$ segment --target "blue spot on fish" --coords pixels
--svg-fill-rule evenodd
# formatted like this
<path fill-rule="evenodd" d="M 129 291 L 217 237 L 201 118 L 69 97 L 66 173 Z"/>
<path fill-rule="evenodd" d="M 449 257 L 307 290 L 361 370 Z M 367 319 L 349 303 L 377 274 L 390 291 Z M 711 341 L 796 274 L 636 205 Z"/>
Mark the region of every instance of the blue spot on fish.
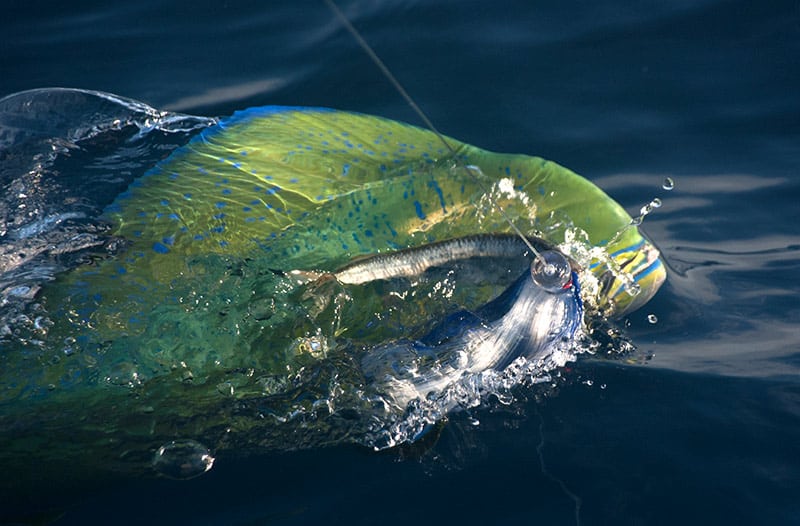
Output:
<path fill-rule="evenodd" d="M 153 251 L 160 254 L 165 254 L 169 252 L 170 251 L 168 247 L 163 244 L 159 242 L 155 242 L 152 247 Z"/>
<path fill-rule="evenodd" d="M 425 219 L 426 217 L 422 209 L 422 206 L 420 202 L 415 200 L 414 203 L 416 214 L 420 219 Z"/>
<path fill-rule="evenodd" d="M 437 182 L 434 180 L 428 183 L 428 186 L 434 189 L 437 194 L 438 195 L 443 212 L 447 212 L 445 204 L 445 200 L 442 191 Z"/>

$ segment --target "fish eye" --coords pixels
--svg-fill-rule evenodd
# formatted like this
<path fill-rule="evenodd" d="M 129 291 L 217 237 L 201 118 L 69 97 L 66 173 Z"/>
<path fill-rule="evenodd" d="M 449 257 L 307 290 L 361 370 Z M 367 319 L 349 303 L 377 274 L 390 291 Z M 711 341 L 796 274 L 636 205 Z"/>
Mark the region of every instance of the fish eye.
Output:
<path fill-rule="evenodd" d="M 531 263 L 531 276 L 535 283 L 549 292 L 555 293 L 569 287 L 571 283 L 571 266 L 565 256 L 558 252 L 554 251 L 545 251 L 540 253 L 538 257 Z"/>

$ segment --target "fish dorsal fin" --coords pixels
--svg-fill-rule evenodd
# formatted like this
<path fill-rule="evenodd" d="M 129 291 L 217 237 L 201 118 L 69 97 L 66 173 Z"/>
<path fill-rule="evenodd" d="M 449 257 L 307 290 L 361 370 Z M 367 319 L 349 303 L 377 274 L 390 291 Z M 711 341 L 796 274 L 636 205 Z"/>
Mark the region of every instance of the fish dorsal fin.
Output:
<path fill-rule="evenodd" d="M 326 109 L 269 106 L 241 111 L 204 131 L 140 179 L 107 210 L 119 227 L 117 233 L 135 241 L 142 250 L 154 252 L 165 261 L 172 254 L 228 253 L 248 256 L 263 248 L 283 258 L 302 258 L 304 267 L 340 265 L 350 258 L 478 232 L 509 232 L 494 204 L 481 199 L 487 187 L 507 212 L 515 216 L 524 231 L 540 230 L 551 211 L 559 210 L 588 232 L 593 243 L 600 244 L 631 221 L 625 211 L 593 184 L 554 163 L 530 156 L 495 154 L 449 139 L 461 161 L 477 168 L 482 182 L 465 173 L 433 132 L 383 118 Z"/>

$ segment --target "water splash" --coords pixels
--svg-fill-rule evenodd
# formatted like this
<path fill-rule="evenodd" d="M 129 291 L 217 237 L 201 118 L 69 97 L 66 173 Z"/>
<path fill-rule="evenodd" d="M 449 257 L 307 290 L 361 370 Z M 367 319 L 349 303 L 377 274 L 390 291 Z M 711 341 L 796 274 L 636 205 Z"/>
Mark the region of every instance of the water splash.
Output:
<path fill-rule="evenodd" d="M 662 201 L 658 198 L 654 198 L 647 204 L 641 207 L 639 215 L 633 218 L 630 224 L 632 226 L 640 226 L 643 222 L 646 216 L 650 214 L 654 210 L 662 206 Z"/>
<path fill-rule="evenodd" d="M 439 392 L 433 393 L 425 399 L 416 399 L 410 402 L 403 412 L 397 413 L 391 401 L 379 396 L 368 399 L 384 409 L 382 418 L 376 418 L 360 442 L 376 450 L 382 450 L 417 441 L 434 427 L 448 413 L 454 410 L 466 410 L 478 407 L 490 397 L 505 405 L 511 405 L 516 399 L 513 393 L 515 388 L 545 383 L 553 380 L 551 373 L 555 370 L 576 359 L 577 355 L 584 352 L 578 340 L 562 342 L 550 355 L 540 360 L 529 360 L 523 357 L 518 358 L 503 371 L 489 370 L 465 375 L 462 379 Z"/>

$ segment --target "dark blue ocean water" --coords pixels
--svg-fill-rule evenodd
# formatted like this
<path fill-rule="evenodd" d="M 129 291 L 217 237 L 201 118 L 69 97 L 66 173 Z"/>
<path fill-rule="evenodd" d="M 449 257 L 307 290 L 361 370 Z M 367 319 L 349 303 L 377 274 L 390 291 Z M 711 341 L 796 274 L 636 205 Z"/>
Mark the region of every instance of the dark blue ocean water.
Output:
<path fill-rule="evenodd" d="M 490 150 L 534 154 L 559 162 L 594 181 L 635 215 L 641 205 L 658 195 L 665 204 L 645 220 L 644 229 L 662 250 L 670 271 L 667 283 L 653 301 L 621 323 L 640 351 L 625 361 L 584 357 L 566 373 L 568 380 L 548 396 L 513 409 L 453 417 L 437 444 L 426 450 L 377 454 L 350 446 L 291 453 L 220 457 L 212 472 L 192 481 L 114 480 L 74 488 L 49 479 L 35 491 L 10 492 L 1 499 L 9 521 L 27 523 L 60 516 L 53 524 L 391 524 L 452 522 L 470 524 L 575 524 L 574 494 L 578 497 L 581 524 L 743 523 L 800 524 L 800 279 L 800 58 L 800 4 L 796 1 L 705 0 L 656 2 L 566 0 L 562 2 L 342 1 L 342 8 L 442 132 Z M 321 2 L 137 2 L 112 7 L 102 2 L 31 2 L 11 2 L 0 21 L 0 97 L 31 88 L 62 86 L 107 91 L 145 102 L 157 108 L 214 116 L 265 104 L 325 106 L 416 122 L 415 116 Z M 676 183 L 671 193 L 660 188 L 666 176 Z"/>

